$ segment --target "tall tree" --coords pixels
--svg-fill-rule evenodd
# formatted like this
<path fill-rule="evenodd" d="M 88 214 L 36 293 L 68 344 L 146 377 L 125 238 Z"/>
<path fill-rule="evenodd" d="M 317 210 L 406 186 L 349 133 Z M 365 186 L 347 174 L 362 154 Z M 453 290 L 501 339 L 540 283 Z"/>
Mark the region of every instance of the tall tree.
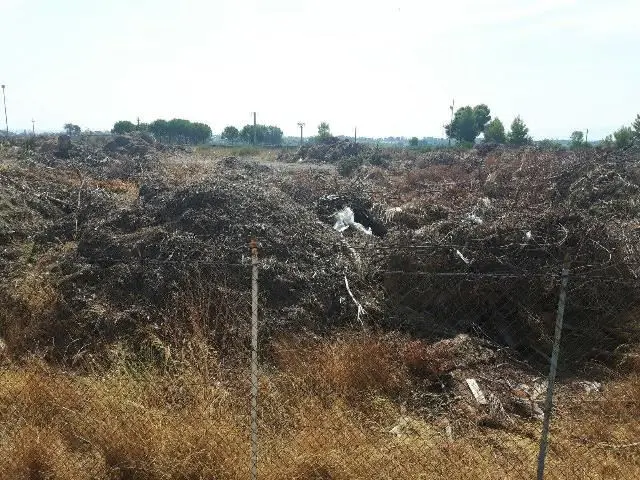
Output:
<path fill-rule="evenodd" d="M 221 135 L 221 138 L 229 141 L 232 143 L 236 141 L 240 134 L 239 130 L 234 126 L 226 126 Z"/>
<path fill-rule="evenodd" d="M 624 126 L 619 129 L 613 133 L 616 148 L 627 148 L 633 144 L 634 136 L 634 130 L 630 127 Z"/>
<path fill-rule="evenodd" d="M 478 134 L 476 120 L 471 107 L 467 106 L 459 109 L 455 113 L 453 121 L 445 127 L 447 136 L 455 139 L 459 141 L 470 142 L 474 142 Z"/>
<path fill-rule="evenodd" d="M 484 129 L 487 124 L 491 119 L 489 108 L 485 104 L 481 104 L 474 107 L 467 106 L 459 108 L 455 113 L 453 120 L 450 124 L 445 125 L 445 130 L 448 137 L 453 138 L 459 141 L 468 142 L 474 142 L 476 138 Z"/>
<path fill-rule="evenodd" d="M 111 131 L 112 133 L 117 134 L 124 134 L 133 132 L 136 128 L 136 127 L 132 122 L 128 121 L 124 120 L 126 121 L 119 121 L 115 123 Z"/>
<path fill-rule="evenodd" d="M 255 129 L 255 134 L 256 142 L 259 144 L 278 145 L 282 143 L 283 132 L 279 127 L 257 124 L 256 126 L 252 125 L 245 125 L 240 132 L 240 138 L 245 142 L 249 143 L 253 141 L 254 127 Z"/>
<path fill-rule="evenodd" d="M 81 127 L 77 125 L 70 123 L 68 123 L 64 125 L 64 129 L 67 133 L 69 136 L 78 135 L 81 133 Z"/>
<path fill-rule="evenodd" d="M 159 119 L 154 121 L 150 124 L 148 128 L 151 133 L 159 140 L 167 140 L 168 132 L 168 127 L 167 120 Z"/>
<path fill-rule="evenodd" d="M 532 143 L 532 139 L 528 134 L 529 130 L 519 115 L 513 121 L 511 125 L 511 129 L 507 136 L 507 140 L 510 145 L 517 146 L 521 146 L 526 145 Z"/>
<path fill-rule="evenodd" d="M 640 114 L 638 114 L 632 125 L 634 139 L 636 143 L 640 144 Z"/>
<path fill-rule="evenodd" d="M 330 130 L 329 124 L 326 122 L 321 122 L 319 126 L 318 127 L 318 137 L 320 140 L 324 140 L 331 137 L 332 136 Z"/>
<path fill-rule="evenodd" d="M 570 137 L 570 147 L 575 149 L 578 148 L 582 147 L 584 144 L 584 133 L 581 131 L 573 131 Z"/>
<path fill-rule="evenodd" d="M 491 120 L 490 110 L 487 105 L 483 104 L 479 104 L 473 108 L 473 112 L 476 123 L 476 128 L 479 134 L 483 132 L 486 126 Z"/>
<path fill-rule="evenodd" d="M 409 141 L 409 145 L 412 147 L 417 147 L 419 144 L 419 140 L 418 138 L 414 136 Z"/>
<path fill-rule="evenodd" d="M 485 126 L 484 131 L 484 138 L 485 142 L 492 142 L 502 144 L 506 143 L 506 139 L 505 130 L 503 123 L 497 118 L 495 118 Z"/>

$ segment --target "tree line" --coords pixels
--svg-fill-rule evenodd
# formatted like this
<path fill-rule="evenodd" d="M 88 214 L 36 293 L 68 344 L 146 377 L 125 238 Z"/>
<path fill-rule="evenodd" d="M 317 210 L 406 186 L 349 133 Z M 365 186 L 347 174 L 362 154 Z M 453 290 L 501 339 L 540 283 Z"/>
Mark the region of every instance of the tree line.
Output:
<path fill-rule="evenodd" d="M 259 124 L 253 125 L 246 124 L 241 130 L 233 126 L 226 126 L 221 135 L 221 138 L 235 144 L 239 140 L 245 143 L 253 143 L 267 145 L 281 145 L 283 138 L 283 131 L 278 127 Z"/>
<path fill-rule="evenodd" d="M 175 119 L 167 120 L 159 119 L 149 123 L 140 123 L 136 124 L 126 120 L 116 122 L 112 130 L 113 134 L 124 134 L 136 132 L 148 132 L 154 135 L 157 139 L 166 143 L 189 143 L 194 144 L 203 143 L 209 140 L 212 135 L 212 130 L 208 125 L 183 119 Z"/>
<path fill-rule="evenodd" d="M 514 146 L 521 146 L 532 144 L 533 140 L 529 135 L 529 130 L 520 116 L 516 116 L 511 125 L 510 131 L 506 132 L 503 124 L 498 117 L 491 119 L 489 107 L 483 103 L 474 107 L 468 106 L 459 108 L 455 113 L 451 122 L 445 125 L 445 130 L 448 138 L 454 139 L 463 144 L 473 144 L 481 133 L 484 137 L 484 142 L 489 143 L 506 144 Z M 625 148 L 635 143 L 640 144 L 640 113 L 631 126 L 623 126 L 600 142 L 602 146 L 610 148 Z M 581 131 L 575 131 L 570 135 L 570 148 L 586 148 L 592 145 L 587 142 L 585 133 Z M 554 141 L 544 140 L 538 143 L 550 147 L 559 146 Z M 418 141 L 415 137 L 410 140 L 410 145 L 417 145 Z"/>
<path fill-rule="evenodd" d="M 529 129 L 519 115 L 515 117 L 508 132 L 499 118 L 492 118 L 490 108 L 483 103 L 473 107 L 465 106 L 458 109 L 454 114 L 451 122 L 445 125 L 446 136 L 463 145 L 472 145 L 482 133 L 485 143 L 505 144 L 517 147 L 532 144 L 533 140 L 529 134 Z M 207 124 L 180 119 L 165 120 L 159 119 L 149 123 L 134 123 L 126 120 L 115 122 L 111 133 L 124 134 L 138 131 L 151 133 L 159 140 L 168 143 L 203 143 L 211 139 L 212 131 Z M 239 142 L 266 145 L 281 145 L 283 141 L 283 131 L 277 126 L 257 124 L 253 125 L 248 124 L 239 129 L 234 126 L 228 126 L 222 131 L 221 138 L 232 143 Z M 600 142 L 602 146 L 613 148 L 624 148 L 636 142 L 640 144 L 640 113 L 630 126 L 623 126 Z M 573 149 L 590 147 L 583 131 L 575 131 L 571 134 L 569 146 Z M 332 137 L 329 126 L 325 121 L 318 126 L 318 135 L 315 140 L 322 141 Z M 80 133 L 80 127 L 69 123 L 65 125 L 65 130 L 71 135 Z M 543 140 L 537 144 L 548 147 L 559 147 L 559 143 L 549 140 Z M 414 136 L 409 143 L 413 147 L 418 146 L 418 139 Z"/>
<path fill-rule="evenodd" d="M 484 134 L 484 141 L 490 143 L 508 144 L 515 146 L 521 146 L 533 143 L 532 139 L 529 135 L 529 129 L 519 115 L 517 115 L 511 124 L 510 132 L 506 132 L 502 121 L 497 117 L 492 119 L 489 107 L 484 104 L 479 104 L 474 107 L 468 106 L 459 108 L 455 113 L 451 122 L 445 125 L 445 131 L 448 137 L 464 144 L 473 144 L 480 134 Z"/>

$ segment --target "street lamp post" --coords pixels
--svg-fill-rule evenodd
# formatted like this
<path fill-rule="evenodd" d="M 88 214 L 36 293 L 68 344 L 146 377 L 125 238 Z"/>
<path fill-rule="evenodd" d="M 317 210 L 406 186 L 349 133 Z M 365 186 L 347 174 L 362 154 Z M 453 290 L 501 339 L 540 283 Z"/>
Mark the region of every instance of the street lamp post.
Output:
<path fill-rule="evenodd" d="M 3 94 L 4 111 L 5 115 L 5 120 L 6 132 L 7 136 L 9 135 L 8 122 L 7 111 L 6 102 L 5 87 L 7 87 L 3 84 L 1 86 Z"/>
<path fill-rule="evenodd" d="M 303 129 L 305 125 L 305 123 L 303 122 L 298 122 L 297 125 L 299 126 L 300 130 L 300 146 L 304 145 L 303 144 Z"/>

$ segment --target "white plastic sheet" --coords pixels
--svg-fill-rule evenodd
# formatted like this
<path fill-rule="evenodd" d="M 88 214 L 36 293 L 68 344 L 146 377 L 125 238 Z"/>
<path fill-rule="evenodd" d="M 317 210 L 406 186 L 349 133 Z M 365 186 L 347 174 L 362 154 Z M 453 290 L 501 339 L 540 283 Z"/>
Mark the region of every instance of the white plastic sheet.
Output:
<path fill-rule="evenodd" d="M 334 229 L 337 231 L 342 232 L 351 227 L 352 227 L 368 235 L 372 235 L 371 228 L 365 228 L 361 223 L 355 222 L 353 210 L 349 207 L 345 207 L 344 209 L 334 214 L 336 218 L 336 222 L 334 225 Z"/>

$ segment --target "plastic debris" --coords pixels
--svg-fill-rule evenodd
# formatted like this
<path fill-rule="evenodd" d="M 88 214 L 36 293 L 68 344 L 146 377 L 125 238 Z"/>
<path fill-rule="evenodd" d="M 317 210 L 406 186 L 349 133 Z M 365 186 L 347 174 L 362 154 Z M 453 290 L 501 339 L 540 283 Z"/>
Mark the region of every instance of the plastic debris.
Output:
<path fill-rule="evenodd" d="M 468 378 L 470 379 L 466 379 L 466 382 L 473 395 L 475 399 L 478 404 L 483 405 L 487 404 L 486 398 L 484 394 L 480 388 L 476 380 L 472 378 Z"/>
<path fill-rule="evenodd" d="M 476 215 L 472 213 L 467 216 L 468 219 L 474 223 L 481 225 L 483 224 L 483 220 L 479 217 Z"/>
<path fill-rule="evenodd" d="M 344 209 L 334 214 L 336 218 L 336 222 L 333 227 L 336 231 L 340 232 L 344 231 L 350 227 L 352 227 L 368 235 L 372 235 L 371 228 L 365 228 L 361 223 L 355 222 L 353 210 L 349 207 L 345 207 Z"/>
<path fill-rule="evenodd" d="M 467 259 L 460 251 L 456 249 L 455 254 L 456 252 L 456 256 L 458 256 L 464 263 L 469 264 L 471 263 L 471 260 Z"/>

